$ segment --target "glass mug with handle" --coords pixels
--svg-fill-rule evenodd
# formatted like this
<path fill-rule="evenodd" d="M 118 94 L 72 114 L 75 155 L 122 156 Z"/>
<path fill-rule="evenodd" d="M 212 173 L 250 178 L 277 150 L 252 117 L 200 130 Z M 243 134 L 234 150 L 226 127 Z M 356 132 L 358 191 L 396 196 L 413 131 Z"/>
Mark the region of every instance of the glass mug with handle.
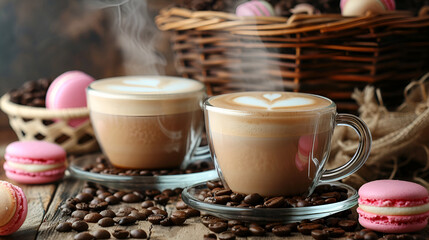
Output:
<path fill-rule="evenodd" d="M 335 103 L 330 99 L 320 96 L 310 94 L 289 92 L 238 92 L 211 97 L 204 102 L 205 121 L 211 154 L 220 178 L 225 186 L 236 192 L 246 194 L 257 193 L 263 196 L 289 196 L 311 193 L 319 183 L 339 180 L 356 172 L 365 162 L 369 155 L 372 140 L 370 132 L 364 122 L 354 115 L 337 113 Z M 334 130 L 337 125 L 344 125 L 352 128 L 358 133 L 360 142 L 359 146 L 354 156 L 346 164 L 334 169 L 325 169 L 325 164 L 329 156 L 332 136 Z"/>

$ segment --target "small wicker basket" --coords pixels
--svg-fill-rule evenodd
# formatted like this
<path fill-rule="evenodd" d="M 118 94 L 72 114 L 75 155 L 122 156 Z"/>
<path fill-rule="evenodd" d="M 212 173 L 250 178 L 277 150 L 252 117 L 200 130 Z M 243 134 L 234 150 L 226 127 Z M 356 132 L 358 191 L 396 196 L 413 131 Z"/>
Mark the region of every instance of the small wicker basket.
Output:
<path fill-rule="evenodd" d="M 283 90 L 309 92 L 326 96 L 334 100 L 340 109 L 357 110 L 357 104 L 350 98 L 355 88 L 363 88 L 369 84 L 381 89 L 385 103 L 402 103 L 402 90 L 411 80 L 419 77 L 429 70 L 429 15 L 415 16 L 407 12 L 395 11 L 377 15 L 369 13 L 360 17 L 346 18 L 336 14 L 312 15 L 294 15 L 289 18 L 279 17 L 239 17 L 234 14 L 212 11 L 195 11 L 179 8 L 162 9 L 156 19 L 157 26 L 160 30 L 173 32 L 172 42 L 177 70 L 182 76 L 199 80 L 205 83 L 209 95 L 246 90 Z"/>
<path fill-rule="evenodd" d="M 10 124 L 20 140 L 43 140 L 56 143 L 62 146 L 68 153 L 81 154 L 91 152 L 98 150 L 98 144 L 95 137 L 93 129 L 89 120 L 76 127 L 72 127 L 68 125 L 68 120 L 76 118 L 82 118 L 89 117 L 89 110 L 86 108 L 80 108 L 56 110 L 49 110 L 45 108 L 32 107 L 11 103 L 9 94 L 5 94 L 0 100 L 0 107 L 9 117 Z"/>

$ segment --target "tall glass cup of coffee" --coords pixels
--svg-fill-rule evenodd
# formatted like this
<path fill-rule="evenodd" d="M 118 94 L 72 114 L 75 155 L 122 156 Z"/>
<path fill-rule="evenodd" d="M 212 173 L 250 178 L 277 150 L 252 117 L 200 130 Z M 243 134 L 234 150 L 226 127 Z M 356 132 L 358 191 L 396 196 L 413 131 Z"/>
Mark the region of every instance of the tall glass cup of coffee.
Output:
<path fill-rule="evenodd" d="M 134 169 L 156 169 L 179 168 L 184 161 L 189 161 L 194 150 L 200 141 L 202 129 L 204 124 L 203 119 L 202 103 L 206 95 L 204 85 L 197 81 L 189 79 L 165 76 L 125 76 L 98 80 L 90 85 L 87 90 L 88 105 L 90 112 L 90 118 L 98 141 L 104 154 L 108 157 L 110 163 L 116 167 Z"/>
<path fill-rule="evenodd" d="M 205 121 L 210 149 L 218 173 L 225 186 L 236 192 L 246 194 L 257 193 L 263 196 L 298 195 L 311 193 L 319 183 L 339 180 L 357 171 L 365 162 L 369 155 L 371 144 L 371 135 L 365 123 L 357 117 L 349 114 L 337 114 L 335 102 L 324 97 L 310 94 L 287 92 L 239 92 L 212 97 L 206 100 L 204 104 Z M 325 169 L 325 164 L 329 156 L 332 134 L 336 125 L 345 125 L 355 130 L 359 136 L 360 143 L 355 155 L 346 164 L 334 169 Z"/>

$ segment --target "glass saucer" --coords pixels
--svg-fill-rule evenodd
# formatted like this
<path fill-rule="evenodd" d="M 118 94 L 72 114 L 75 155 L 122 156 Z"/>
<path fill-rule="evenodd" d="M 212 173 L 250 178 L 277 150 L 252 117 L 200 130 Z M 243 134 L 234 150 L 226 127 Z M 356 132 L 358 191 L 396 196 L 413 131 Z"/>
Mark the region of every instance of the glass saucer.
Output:
<path fill-rule="evenodd" d="M 182 198 L 185 203 L 191 207 L 211 215 L 225 219 L 255 222 L 284 222 L 286 223 L 299 222 L 306 219 L 311 220 L 322 218 L 351 208 L 357 204 L 358 198 L 358 194 L 356 190 L 350 186 L 342 183 L 335 182 L 327 184 L 321 184 L 341 187 L 347 189 L 348 199 L 339 202 L 315 206 L 291 208 L 253 208 L 231 207 L 223 205 L 207 203 L 202 201 L 197 198 L 199 192 L 204 189 L 207 189 L 206 183 L 199 183 L 185 188 L 182 193 Z"/>
<path fill-rule="evenodd" d="M 92 154 L 79 157 L 70 161 L 68 169 L 71 175 L 72 176 L 79 179 L 97 183 L 110 188 L 120 190 L 134 190 L 155 189 L 162 190 L 166 189 L 183 188 L 199 182 L 212 180 L 218 178 L 217 172 L 214 169 L 206 171 L 194 173 L 172 175 L 150 176 L 127 176 L 95 173 L 83 170 L 86 166 L 95 164 L 97 157 L 102 154 Z M 200 157 L 196 160 L 201 161 L 205 160 L 212 161 L 209 159 L 204 159 Z"/>

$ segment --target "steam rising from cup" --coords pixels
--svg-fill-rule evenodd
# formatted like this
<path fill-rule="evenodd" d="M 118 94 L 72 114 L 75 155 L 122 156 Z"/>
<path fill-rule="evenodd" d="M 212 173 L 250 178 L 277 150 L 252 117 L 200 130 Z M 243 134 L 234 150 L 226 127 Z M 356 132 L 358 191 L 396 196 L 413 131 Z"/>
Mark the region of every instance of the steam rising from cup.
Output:
<path fill-rule="evenodd" d="M 87 0 L 86 3 L 89 8 L 97 9 L 112 8 L 111 16 L 115 25 L 114 28 L 123 56 L 124 67 L 127 75 L 163 75 L 165 70 L 166 60 L 156 49 L 156 43 L 158 42 L 160 33 L 156 27 L 148 8 L 148 1 L 132 0 Z"/>

